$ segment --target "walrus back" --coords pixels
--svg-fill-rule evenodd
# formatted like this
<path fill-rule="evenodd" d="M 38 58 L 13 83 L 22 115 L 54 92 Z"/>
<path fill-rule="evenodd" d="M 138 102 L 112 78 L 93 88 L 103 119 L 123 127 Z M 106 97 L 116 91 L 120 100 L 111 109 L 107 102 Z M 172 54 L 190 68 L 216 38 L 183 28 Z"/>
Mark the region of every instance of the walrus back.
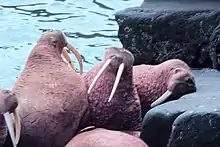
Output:
<path fill-rule="evenodd" d="M 68 143 L 65 147 L 147 147 L 149 146 L 142 141 L 142 140 L 137 137 L 135 137 L 119 131 L 115 131 L 99 128 L 93 130 L 85 132 L 79 134 Z"/>

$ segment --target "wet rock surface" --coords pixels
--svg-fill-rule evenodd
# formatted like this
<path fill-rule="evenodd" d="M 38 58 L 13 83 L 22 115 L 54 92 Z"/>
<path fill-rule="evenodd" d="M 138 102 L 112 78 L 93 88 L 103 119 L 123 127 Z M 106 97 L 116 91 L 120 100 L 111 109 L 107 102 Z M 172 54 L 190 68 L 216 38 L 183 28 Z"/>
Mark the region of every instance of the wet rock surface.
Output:
<path fill-rule="evenodd" d="M 210 70 L 206 69 L 201 71 L 195 70 L 193 71 L 196 76 L 196 80 L 198 89 L 196 93 L 189 94 L 184 96 L 178 100 L 168 102 L 164 104 L 158 106 L 154 108 L 147 112 L 144 119 L 142 128 L 141 137 L 149 146 L 154 147 L 216 147 L 220 147 L 220 98 L 218 93 L 220 90 L 220 78 L 219 80 L 220 73 L 215 70 Z"/>
<path fill-rule="evenodd" d="M 135 65 L 144 63 L 151 64 L 158 64 L 168 59 L 177 58 L 183 60 L 192 67 L 204 68 L 207 67 L 218 69 L 220 69 L 220 24 L 219 26 L 220 18 L 220 8 L 219 10 L 220 0 L 214 0 L 210 1 L 206 0 L 200 0 L 182 1 L 184 0 L 174 1 L 174 0 L 167 2 L 164 0 L 145 0 L 140 7 L 129 8 L 119 11 L 115 14 L 115 18 L 119 26 L 118 36 L 124 47 L 131 51 L 135 57 Z"/>

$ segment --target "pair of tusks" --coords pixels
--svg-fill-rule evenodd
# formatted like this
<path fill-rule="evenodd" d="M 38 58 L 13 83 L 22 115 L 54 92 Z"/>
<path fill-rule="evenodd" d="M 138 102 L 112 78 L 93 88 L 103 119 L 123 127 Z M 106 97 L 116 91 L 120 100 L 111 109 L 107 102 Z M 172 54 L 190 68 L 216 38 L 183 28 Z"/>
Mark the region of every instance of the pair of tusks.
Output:
<path fill-rule="evenodd" d="M 121 63 L 117 72 L 117 73 L 113 87 L 109 98 L 108 101 L 109 102 L 111 101 L 115 93 L 121 77 L 125 66 L 124 63 Z M 102 67 L 94 78 L 94 79 L 91 84 L 88 90 L 88 93 L 89 95 L 92 89 L 95 85 L 97 81 L 101 76 L 102 74 L 109 65 L 114 57 L 110 59 L 107 59 L 105 63 L 104 63 Z"/>
<path fill-rule="evenodd" d="M 19 142 L 21 131 L 21 121 L 18 113 L 16 109 L 12 112 L 12 114 L 11 116 L 9 112 L 4 113 L 3 115 L 6 122 L 6 124 L 8 128 L 9 134 L 10 136 L 12 141 L 13 147 L 17 147 L 18 142 Z M 14 130 L 14 126 L 15 124 L 15 128 Z M 13 122 L 14 120 L 14 124 Z"/>
<path fill-rule="evenodd" d="M 67 43 L 66 48 L 68 48 L 76 57 L 79 63 L 80 67 L 80 75 L 82 75 L 83 71 L 83 65 L 81 56 L 77 50 L 69 43 L 68 42 L 66 38 L 64 32 L 63 34 L 65 38 Z M 72 62 L 70 57 L 68 53 L 64 48 L 62 52 L 64 58 L 66 59 L 71 68 L 75 71 L 76 71 L 73 63 Z"/>
<path fill-rule="evenodd" d="M 161 104 L 162 103 L 170 97 L 172 93 L 171 91 L 167 90 L 166 92 L 155 101 L 151 104 L 151 107 L 154 107 Z"/>

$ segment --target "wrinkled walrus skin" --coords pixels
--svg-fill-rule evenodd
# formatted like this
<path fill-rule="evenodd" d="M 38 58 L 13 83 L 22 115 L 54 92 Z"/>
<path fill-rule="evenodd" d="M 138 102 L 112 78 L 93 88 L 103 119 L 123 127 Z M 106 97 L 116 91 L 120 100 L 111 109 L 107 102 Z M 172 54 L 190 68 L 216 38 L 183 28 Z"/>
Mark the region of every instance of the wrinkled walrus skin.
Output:
<path fill-rule="evenodd" d="M 79 134 L 72 139 L 65 147 L 148 147 L 148 145 L 146 144 L 140 139 L 131 135 L 118 131 L 109 130 L 101 128 L 98 128 L 93 130 L 84 132 Z"/>
<path fill-rule="evenodd" d="M 157 65 L 144 65 L 146 64 L 138 65 L 133 67 L 133 79 L 136 89 L 137 87 L 138 94 L 140 98 L 142 110 L 142 118 L 148 110 L 151 109 L 151 104 L 161 96 L 168 90 L 172 92 L 172 96 L 168 97 L 170 98 L 163 102 L 165 102 L 173 99 L 177 99 L 186 94 L 196 92 L 195 79 L 194 75 L 193 74 L 190 70 L 190 68 L 186 63 L 181 60 L 177 59 L 171 59 Z"/>
<path fill-rule="evenodd" d="M 4 114 L 7 112 L 11 113 L 13 114 L 16 110 L 14 109 L 16 109 L 18 105 L 18 101 L 16 95 L 10 91 L 8 90 L 0 89 L 0 147 L 6 147 L 6 138 L 7 140 L 7 145 L 13 146 L 13 144 L 9 134 L 10 132 L 7 126 Z M 14 135 L 18 135 L 18 136 L 13 136 L 16 137 L 20 137 L 20 132 L 20 130 L 19 131 L 19 134 L 17 134 L 15 131 Z M 17 122 L 10 122 L 13 127 L 14 123 L 15 125 Z M 14 130 L 20 129 L 20 124 L 20 122 L 19 122 L 19 128 L 14 128 L 16 129 Z M 17 138 L 18 140 L 19 142 L 19 138 Z M 19 121 L 21 119 L 17 120 Z M 17 142 L 15 145 L 16 146 Z M 12 119 L 13 121 L 13 118 Z"/>
<path fill-rule="evenodd" d="M 22 121 L 22 132 L 19 146 L 24 147 L 59 147 L 63 146 L 82 128 L 84 123 L 86 124 L 86 115 L 88 108 L 87 92 L 82 78 L 69 67 L 68 66 L 61 57 L 62 50 L 67 44 L 64 34 L 60 31 L 50 31 L 52 32 L 47 32 L 42 35 L 32 50 L 29 56 L 24 69 L 20 76 L 17 80 L 13 88 L 13 90 L 18 97 L 20 103 L 19 107 L 19 111 Z"/>
<path fill-rule="evenodd" d="M 91 116 L 92 120 L 90 125 L 93 125 L 97 127 L 115 130 L 126 131 L 139 131 L 140 129 L 142 119 L 141 116 L 141 108 L 140 101 L 133 83 L 132 74 L 132 70 L 134 58 L 132 54 L 128 51 L 122 48 L 111 47 L 113 48 L 107 48 L 103 60 L 92 68 L 92 69 L 85 74 L 84 80 L 88 87 L 90 87 L 92 82 L 94 78 L 105 63 L 107 63 L 107 60 L 111 60 L 111 61 L 98 80 L 92 91 L 90 93 L 88 98 L 90 107 Z M 120 79 L 120 81 L 114 94 L 111 101 L 108 101 L 111 92 L 115 81 L 117 72 L 122 63 L 124 64 L 124 69 Z"/>

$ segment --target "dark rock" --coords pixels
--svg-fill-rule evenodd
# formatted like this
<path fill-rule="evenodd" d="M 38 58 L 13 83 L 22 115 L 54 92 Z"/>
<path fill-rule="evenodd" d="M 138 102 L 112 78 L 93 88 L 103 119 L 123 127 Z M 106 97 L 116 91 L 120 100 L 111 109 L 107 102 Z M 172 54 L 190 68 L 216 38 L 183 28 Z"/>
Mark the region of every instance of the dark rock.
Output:
<path fill-rule="evenodd" d="M 119 25 L 118 36 L 124 47 L 132 52 L 135 57 L 135 65 L 146 63 L 147 64 L 158 64 L 168 59 L 177 58 L 186 62 L 189 66 L 199 68 L 212 67 L 210 68 L 220 69 L 220 13 L 219 4 L 220 6 L 220 0 L 214 0 L 210 1 L 206 0 L 194 0 L 182 1 L 184 0 L 174 1 L 174 0 L 167 2 L 164 0 L 149 1 L 145 0 L 140 7 L 127 8 L 127 9 L 120 11 L 115 14 L 115 18 Z"/>
<path fill-rule="evenodd" d="M 154 147 L 220 147 L 220 97 L 218 93 L 219 89 L 220 80 L 218 77 L 220 76 L 220 72 L 206 70 L 204 71 L 194 71 L 196 77 L 196 81 L 198 89 L 196 93 L 189 94 L 184 96 L 178 100 L 168 102 L 164 104 L 158 106 L 154 108 L 147 112 L 144 118 L 141 133 L 141 137 L 149 146 Z"/>

